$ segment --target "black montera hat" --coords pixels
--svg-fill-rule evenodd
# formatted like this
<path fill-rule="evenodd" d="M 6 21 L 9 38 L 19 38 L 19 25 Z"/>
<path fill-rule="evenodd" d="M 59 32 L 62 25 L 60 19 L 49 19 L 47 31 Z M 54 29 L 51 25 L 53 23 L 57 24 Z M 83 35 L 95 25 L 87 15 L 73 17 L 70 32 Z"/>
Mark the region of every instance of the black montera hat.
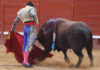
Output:
<path fill-rule="evenodd" d="M 25 5 L 33 6 L 34 8 L 34 4 L 30 1 Z"/>

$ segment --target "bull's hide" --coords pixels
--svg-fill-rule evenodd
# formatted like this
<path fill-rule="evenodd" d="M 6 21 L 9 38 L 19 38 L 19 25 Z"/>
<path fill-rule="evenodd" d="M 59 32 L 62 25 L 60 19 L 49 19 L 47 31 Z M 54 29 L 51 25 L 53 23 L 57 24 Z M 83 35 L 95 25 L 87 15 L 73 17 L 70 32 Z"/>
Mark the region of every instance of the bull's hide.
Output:
<path fill-rule="evenodd" d="M 40 43 L 44 46 L 45 50 L 43 56 L 41 57 L 41 61 L 44 57 L 44 56 L 52 50 L 52 46 L 54 34 L 54 30 L 56 30 L 55 46 L 54 50 L 63 51 L 64 55 L 66 61 L 69 61 L 69 59 L 67 55 L 67 51 L 70 47 L 72 49 L 79 58 L 79 60 L 75 66 L 77 68 L 79 67 L 82 61 L 83 57 L 82 49 L 85 48 L 86 48 L 88 54 L 91 62 L 91 66 L 93 66 L 93 57 L 92 53 L 93 45 L 92 32 L 85 23 L 81 22 L 76 22 L 65 19 L 59 18 L 55 18 L 57 19 L 51 19 L 47 21 L 47 22 L 43 24 L 39 31 L 38 37 L 37 38 Z"/>

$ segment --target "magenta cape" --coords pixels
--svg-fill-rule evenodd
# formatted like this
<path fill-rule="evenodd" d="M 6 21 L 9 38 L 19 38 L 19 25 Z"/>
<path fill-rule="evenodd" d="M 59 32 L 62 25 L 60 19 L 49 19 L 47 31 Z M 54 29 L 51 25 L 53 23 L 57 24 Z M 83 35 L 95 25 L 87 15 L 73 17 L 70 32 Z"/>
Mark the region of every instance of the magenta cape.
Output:
<path fill-rule="evenodd" d="M 16 60 L 20 63 L 24 62 L 23 61 L 22 49 L 23 45 L 23 35 L 21 35 L 16 32 L 9 32 L 8 36 L 7 37 L 7 38 L 4 43 L 6 48 L 7 53 L 10 52 L 12 52 L 15 56 Z M 40 59 L 39 58 L 42 54 L 43 50 L 38 47 L 35 45 L 34 44 L 34 49 L 32 49 L 32 51 L 30 53 L 29 57 L 29 61 L 31 64 L 35 64 L 34 60 L 36 59 Z M 52 57 L 53 55 L 49 53 L 44 60 L 48 57 Z"/>

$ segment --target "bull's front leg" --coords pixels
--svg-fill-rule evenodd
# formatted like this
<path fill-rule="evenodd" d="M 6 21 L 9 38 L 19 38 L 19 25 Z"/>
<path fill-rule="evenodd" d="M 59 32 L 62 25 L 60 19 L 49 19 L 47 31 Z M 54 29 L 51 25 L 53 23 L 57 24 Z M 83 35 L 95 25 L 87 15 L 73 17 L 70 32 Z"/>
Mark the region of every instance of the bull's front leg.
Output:
<path fill-rule="evenodd" d="M 67 55 L 67 50 L 63 50 L 64 58 L 66 62 L 70 63 L 70 61 Z"/>
<path fill-rule="evenodd" d="M 50 49 L 45 49 L 42 54 L 43 55 L 39 58 L 39 62 L 40 61 L 44 60 L 46 55 L 52 50 Z"/>

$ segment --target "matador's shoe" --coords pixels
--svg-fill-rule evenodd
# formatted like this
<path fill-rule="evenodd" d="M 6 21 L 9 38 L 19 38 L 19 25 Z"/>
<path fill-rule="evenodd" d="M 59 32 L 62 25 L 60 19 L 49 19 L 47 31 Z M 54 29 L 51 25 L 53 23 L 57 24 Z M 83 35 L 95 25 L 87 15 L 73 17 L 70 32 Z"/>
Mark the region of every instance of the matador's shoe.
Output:
<path fill-rule="evenodd" d="M 30 65 L 23 63 L 22 64 L 22 65 L 28 68 L 32 68 L 34 66 L 32 64 L 28 64 Z"/>

